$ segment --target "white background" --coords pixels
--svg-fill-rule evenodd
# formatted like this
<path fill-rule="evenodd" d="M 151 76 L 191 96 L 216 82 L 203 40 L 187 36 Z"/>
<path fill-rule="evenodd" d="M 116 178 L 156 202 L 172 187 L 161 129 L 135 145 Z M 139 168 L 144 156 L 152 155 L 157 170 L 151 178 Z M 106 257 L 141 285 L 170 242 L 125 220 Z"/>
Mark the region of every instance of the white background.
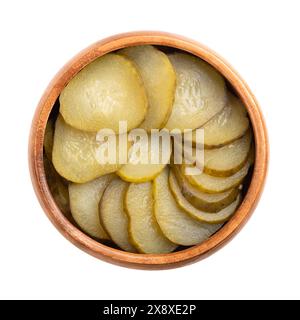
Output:
<path fill-rule="evenodd" d="M 300 34 L 299 1 L 174 1 L 53 1 L 0 1 L 0 90 L 1 112 L 0 131 L 1 135 L 0 214 L 0 298 L 25 298 L 144 299 L 277 298 L 300 298 L 300 212 L 299 205 L 300 191 L 299 156 L 300 100 Z M 239 235 L 229 244 L 208 259 L 186 267 L 165 271 L 141 271 L 122 268 L 98 260 L 77 249 L 58 233 L 45 216 L 33 192 L 28 170 L 27 157 L 28 136 L 32 117 L 40 96 L 52 77 L 74 54 L 95 41 L 116 33 L 144 29 L 167 31 L 180 34 L 202 42 L 219 53 L 235 67 L 248 83 L 258 99 L 266 119 L 270 138 L 271 156 L 268 180 L 263 196 L 252 218 Z"/>

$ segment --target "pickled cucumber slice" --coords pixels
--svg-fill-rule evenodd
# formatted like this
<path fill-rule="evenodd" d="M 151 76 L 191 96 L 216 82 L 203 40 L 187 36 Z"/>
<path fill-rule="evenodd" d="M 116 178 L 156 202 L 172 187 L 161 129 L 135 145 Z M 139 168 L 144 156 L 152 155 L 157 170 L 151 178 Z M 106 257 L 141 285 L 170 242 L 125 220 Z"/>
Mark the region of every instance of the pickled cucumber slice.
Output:
<path fill-rule="evenodd" d="M 241 169 L 247 160 L 250 150 L 252 140 L 252 136 L 249 131 L 245 136 L 231 143 L 219 148 L 207 150 L 205 150 L 204 155 L 204 172 L 211 175 L 216 176 L 223 177 L 227 177 L 232 175 Z"/>
<path fill-rule="evenodd" d="M 90 63 L 83 69 L 69 82 L 60 95 L 60 112 L 68 124 L 74 127 L 85 131 L 96 132 L 101 129 L 108 128 L 113 130 L 118 134 L 119 125 L 119 121 L 127 121 L 127 127 L 128 131 L 138 126 L 144 120 L 147 110 L 147 99 L 144 87 L 141 79 L 133 63 L 127 57 L 111 53 L 103 56 Z"/>
<path fill-rule="evenodd" d="M 232 175 L 241 169 L 247 160 L 250 150 L 252 139 L 252 135 L 250 131 L 241 138 L 231 143 L 219 148 L 209 149 L 204 150 L 204 172 L 210 175 L 214 176 L 223 177 L 227 177 Z M 185 153 L 186 158 L 190 161 L 195 164 L 196 147 L 190 151 L 187 149 Z"/>
<path fill-rule="evenodd" d="M 141 75 L 146 91 L 148 99 L 148 110 L 145 119 L 140 127 L 146 130 L 157 129 L 161 128 L 164 126 L 168 119 L 172 109 L 175 91 L 176 77 L 174 69 L 167 56 L 167 55 L 150 45 L 143 46 L 127 47 L 119 52 L 132 60 L 136 65 Z"/>
<path fill-rule="evenodd" d="M 164 155 L 164 159 L 162 159 L 162 145 L 159 145 L 159 163 L 155 164 L 151 164 L 151 155 L 157 152 L 157 150 L 151 148 L 152 145 L 150 141 L 150 137 L 147 139 L 143 139 L 139 141 L 140 145 L 140 150 L 148 150 L 148 158 L 147 156 L 148 163 L 135 163 L 136 159 L 135 154 L 129 155 L 128 163 L 121 167 L 116 173 L 125 181 L 138 183 L 150 181 L 152 180 L 162 171 L 169 161 L 171 154 L 171 148 L 168 150 L 164 149 L 165 154 Z"/>
<path fill-rule="evenodd" d="M 128 183 L 125 182 L 118 178 L 116 178 L 109 184 L 104 193 L 100 202 L 99 209 L 100 220 L 108 234 L 109 234 L 112 240 L 122 249 L 126 251 L 133 252 L 138 252 L 135 248 L 131 243 L 129 239 L 128 228 L 128 218 L 124 210 L 124 199 Z"/>
<path fill-rule="evenodd" d="M 208 212 L 217 212 L 221 210 L 233 202 L 236 198 L 239 192 L 239 188 L 234 188 L 229 190 L 222 193 L 216 193 L 212 194 L 203 192 L 198 189 L 189 183 L 186 178 L 185 178 L 177 167 L 173 167 L 172 171 L 176 177 L 180 190 L 183 195 L 195 208 Z M 170 189 L 174 195 L 174 179 L 169 179 Z"/>
<path fill-rule="evenodd" d="M 239 186 L 247 174 L 249 169 L 253 162 L 253 158 L 251 156 L 242 168 L 237 172 L 233 175 L 228 177 L 217 177 L 209 175 L 205 173 L 198 175 L 185 175 L 188 182 L 200 190 L 204 192 L 211 193 L 222 193 L 228 190 Z M 183 174 L 185 174 L 186 165 L 182 165 L 181 168 Z"/>
<path fill-rule="evenodd" d="M 223 77 L 214 68 L 204 61 L 194 56 L 182 53 L 168 54 L 168 56 L 176 72 L 177 82 L 175 93 L 175 98 L 171 115 L 165 127 L 169 129 L 195 129 L 201 127 L 224 107 L 227 99 L 225 88 L 225 83 Z"/>
<path fill-rule="evenodd" d="M 70 211 L 69 198 L 68 187 L 68 183 L 61 177 L 59 175 L 56 171 L 48 157 L 44 157 L 44 165 L 45 173 L 49 189 L 52 195 L 55 202 L 61 211 L 67 218 L 71 217 Z"/>
<path fill-rule="evenodd" d="M 152 182 L 146 182 L 144 183 L 136 184 L 134 183 L 130 184 L 127 190 L 125 198 L 125 206 L 129 219 L 129 234 L 133 243 L 138 250 L 143 253 L 168 253 L 173 251 L 177 246 L 165 237 L 159 227 L 154 216 L 153 207 Z"/>
<path fill-rule="evenodd" d="M 52 160 L 53 140 L 54 136 L 54 126 L 55 124 L 53 118 L 49 118 L 45 129 L 44 140 L 43 146 L 44 146 L 45 153 L 47 157 L 51 162 Z"/>
<path fill-rule="evenodd" d="M 194 207 L 184 196 L 181 191 L 175 176 L 171 171 L 169 176 L 169 180 L 170 188 L 175 199 L 180 208 L 184 210 L 194 218 L 202 222 L 211 223 L 213 224 L 227 221 L 235 212 L 240 202 L 240 196 L 237 197 L 230 205 L 215 213 L 211 213 L 200 210 Z"/>
<path fill-rule="evenodd" d="M 103 228 L 100 222 L 98 209 L 99 203 L 105 189 L 110 182 L 115 176 L 114 174 L 109 174 L 86 183 L 80 184 L 71 183 L 69 186 L 70 206 L 72 215 L 77 224 L 80 226 L 83 231 L 92 236 L 99 239 L 110 239 L 108 235 Z"/>
<path fill-rule="evenodd" d="M 56 122 L 54 138 L 54 142 L 52 156 L 52 160 L 55 168 L 59 174 L 68 180 L 77 183 L 84 183 L 106 174 L 111 173 L 117 170 L 122 166 L 120 163 L 106 164 L 100 164 L 97 158 L 97 149 L 100 145 L 96 140 L 96 134 L 79 130 L 72 127 L 65 123 L 62 117 L 59 116 Z M 117 155 L 119 151 L 117 143 Z"/>
<path fill-rule="evenodd" d="M 222 111 L 217 114 L 209 121 L 202 127 L 205 133 L 204 138 L 205 148 L 214 148 L 223 146 L 233 142 L 243 136 L 249 128 L 249 121 L 246 109 L 240 100 L 232 94 L 228 92 L 228 100 L 226 105 Z M 193 142 L 196 146 L 196 135 L 193 131 Z"/>
<path fill-rule="evenodd" d="M 156 219 L 163 233 L 171 242 L 187 246 L 197 244 L 209 238 L 214 233 L 221 228 L 222 224 L 211 224 L 203 223 L 192 218 L 183 210 L 177 204 L 169 188 L 168 180 L 169 170 L 167 166 L 162 172 L 162 173 L 155 178 L 153 183 L 154 205 L 154 211 Z"/>

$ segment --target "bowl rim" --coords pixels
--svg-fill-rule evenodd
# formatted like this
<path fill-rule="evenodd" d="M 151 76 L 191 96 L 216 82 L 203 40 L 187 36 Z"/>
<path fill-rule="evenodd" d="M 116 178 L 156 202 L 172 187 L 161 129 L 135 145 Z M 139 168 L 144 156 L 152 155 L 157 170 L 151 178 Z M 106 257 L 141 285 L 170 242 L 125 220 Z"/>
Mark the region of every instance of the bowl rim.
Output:
<path fill-rule="evenodd" d="M 222 58 L 212 50 L 196 41 L 174 34 L 156 31 L 140 31 L 117 34 L 99 41 L 86 48 L 69 61 L 55 76 L 46 89 L 37 106 L 32 122 L 29 140 L 29 148 L 28 152 L 30 172 L 33 186 L 38 199 L 45 213 L 57 229 L 69 240 L 79 248 L 97 258 L 122 266 L 146 269 L 161 269 L 177 267 L 206 257 L 220 248 L 230 240 L 240 231 L 252 214 L 262 194 L 267 172 L 269 152 L 269 147 L 266 128 L 263 116 L 257 101 L 246 83 L 234 69 Z M 45 175 L 43 163 L 43 141 L 46 124 L 51 110 L 61 91 L 74 75 L 93 60 L 109 52 L 130 46 L 146 44 L 168 46 L 188 52 L 206 61 L 219 71 L 233 87 L 247 108 L 254 134 L 256 155 L 252 177 L 248 190 L 239 208 L 234 215 L 218 232 L 202 243 L 177 252 L 165 254 L 140 254 L 130 253 L 109 247 L 96 241 L 84 233 L 71 223 L 62 213 L 55 203 L 49 190 Z"/>

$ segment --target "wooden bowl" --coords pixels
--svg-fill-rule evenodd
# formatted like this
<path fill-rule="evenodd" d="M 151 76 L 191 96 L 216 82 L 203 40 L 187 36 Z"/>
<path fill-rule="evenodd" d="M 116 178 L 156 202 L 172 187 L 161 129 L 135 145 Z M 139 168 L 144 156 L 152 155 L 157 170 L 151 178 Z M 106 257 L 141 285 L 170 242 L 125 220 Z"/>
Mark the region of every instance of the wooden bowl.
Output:
<path fill-rule="evenodd" d="M 61 69 L 51 82 L 42 97 L 37 107 L 32 124 L 29 143 L 29 164 L 32 181 L 36 194 L 44 210 L 51 221 L 63 235 L 79 248 L 100 259 L 123 266 L 148 269 L 160 269 L 180 266 L 208 256 L 229 241 L 246 223 L 253 211 L 261 195 L 267 172 L 268 154 L 268 143 L 266 129 L 261 111 L 255 98 L 246 84 L 232 67 L 218 55 L 203 45 L 180 36 L 161 32 L 132 32 L 113 36 L 100 41 L 92 45 L 77 55 Z M 129 46 L 151 44 L 179 49 L 193 54 L 208 62 L 220 72 L 243 102 L 247 108 L 254 132 L 256 151 L 255 163 L 251 180 L 243 201 L 235 214 L 220 230 L 207 240 L 202 243 L 177 252 L 166 254 L 138 254 L 130 253 L 113 248 L 96 241 L 81 231 L 64 216 L 55 203 L 49 190 L 45 175 L 43 163 L 43 142 L 45 129 L 49 114 L 62 90 L 73 76 L 89 63 L 98 57 L 115 50 Z"/>

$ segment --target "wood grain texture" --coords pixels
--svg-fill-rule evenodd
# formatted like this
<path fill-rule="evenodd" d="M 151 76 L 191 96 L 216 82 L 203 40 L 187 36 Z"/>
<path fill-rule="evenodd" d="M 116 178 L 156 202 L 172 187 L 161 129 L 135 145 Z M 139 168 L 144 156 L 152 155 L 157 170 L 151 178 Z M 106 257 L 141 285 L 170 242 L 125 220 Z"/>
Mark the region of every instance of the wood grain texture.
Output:
<path fill-rule="evenodd" d="M 50 83 L 38 104 L 32 123 L 29 141 L 29 166 L 33 185 L 40 204 L 51 221 L 64 236 L 79 248 L 96 257 L 105 261 L 128 267 L 146 269 L 166 269 L 184 265 L 206 257 L 227 243 L 244 225 L 250 217 L 260 198 L 266 178 L 269 152 L 267 133 L 263 117 L 257 101 L 247 85 L 238 74 L 227 62 L 214 52 L 198 42 L 177 35 L 161 32 L 144 31 L 116 35 L 97 42 L 81 52 L 65 65 L 58 73 Z M 109 52 L 122 48 L 135 45 L 144 45 L 149 44 L 171 47 L 191 53 L 206 61 L 216 68 L 227 80 L 234 89 L 247 108 L 254 132 L 256 152 L 254 169 L 250 185 L 241 205 L 233 217 L 219 231 L 206 241 L 198 245 L 177 252 L 166 254 L 133 254 L 109 247 L 94 240 L 82 232 L 63 215 L 55 203 L 48 188 L 43 165 L 43 145 L 44 133 L 49 114 L 60 93 L 73 76 L 77 74 L 82 68 L 95 59 Z"/>

